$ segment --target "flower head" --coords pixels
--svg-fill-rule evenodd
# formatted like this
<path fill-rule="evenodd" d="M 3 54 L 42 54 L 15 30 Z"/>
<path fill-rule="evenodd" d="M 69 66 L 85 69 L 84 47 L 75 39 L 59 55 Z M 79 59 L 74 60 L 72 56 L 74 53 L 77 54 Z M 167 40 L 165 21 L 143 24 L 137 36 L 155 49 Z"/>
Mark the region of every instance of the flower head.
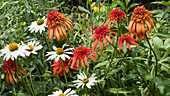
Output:
<path fill-rule="evenodd" d="M 46 24 L 47 18 L 46 20 L 44 15 L 44 17 L 40 19 L 38 17 L 37 21 L 32 22 L 30 26 L 27 27 L 29 27 L 29 31 L 31 31 L 31 34 L 33 32 L 37 33 L 39 31 L 41 35 L 42 31 L 45 31 Z"/>
<path fill-rule="evenodd" d="M 108 23 L 108 27 L 109 29 L 111 24 L 114 20 L 114 25 L 116 23 L 118 19 L 124 19 L 125 21 L 126 14 L 120 9 L 115 9 L 110 13 L 109 18 L 105 23 L 104 25 L 105 27 Z"/>
<path fill-rule="evenodd" d="M 137 35 L 139 35 L 140 39 L 141 40 L 146 38 L 145 35 L 146 31 L 145 29 L 145 25 L 146 23 L 147 30 L 151 31 L 152 28 L 156 25 L 154 20 L 150 17 L 152 17 L 152 13 L 151 15 L 150 11 L 146 10 L 144 6 L 137 6 L 134 10 L 133 14 L 132 12 L 131 20 L 129 24 L 128 29 L 130 32 L 128 32 L 133 34 L 134 32 L 136 36 L 136 39 L 138 39 Z"/>
<path fill-rule="evenodd" d="M 39 42 L 36 42 L 35 40 L 33 41 L 28 42 L 27 46 L 30 48 L 26 49 L 27 53 L 26 51 L 26 56 L 29 56 L 31 53 L 36 54 L 38 53 L 36 51 L 40 50 L 42 47 L 42 45 L 39 45 Z"/>
<path fill-rule="evenodd" d="M 75 94 L 77 93 L 73 90 L 71 90 L 70 88 L 68 89 L 63 93 L 62 90 L 60 90 L 55 92 L 54 91 L 52 95 L 47 95 L 50 96 L 79 96 Z"/>
<path fill-rule="evenodd" d="M 99 11 L 99 8 L 97 6 L 93 6 L 97 3 L 95 2 L 94 1 L 91 5 L 91 9 L 92 8 L 94 9 L 92 10 Z M 100 11 L 102 11 L 103 5 L 100 1 Z"/>
<path fill-rule="evenodd" d="M 70 59 L 70 57 L 68 56 L 68 54 L 73 54 L 72 52 L 67 52 L 70 51 L 75 48 L 68 48 L 64 50 L 64 47 L 66 46 L 66 44 L 64 44 L 62 48 L 57 48 L 57 47 L 53 46 L 53 50 L 56 50 L 51 52 L 47 52 L 47 55 L 46 56 L 49 56 L 47 60 L 52 60 L 55 59 L 56 62 L 60 59 L 61 59 L 65 61 L 66 60 L 65 58 L 67 58 Z M 50 55 L 50 56 L 49 55 Z"/>
<path fill-rule="evenodd" d="M 59 59 L 56 63 L 54 60 L 54 64 L 51 65 L 52 68 L 53 66 L 53 75 L 56 75 L 56 72 L 60 74 L 62 77 L 63 72 L 63 68 L 61 60 Z M 64 68 L 67 73 L 68 73 L 69 69 L 69 63 L 72 61 L 69 59 L 65 59 L 67 60 L 63 61 L 64 65 Z M 78 66 L 74 65 L 73 67 L 77 72 L 77 68 L 76 67 Z"/>
<path fill-rule="evenodd" d="M 59 12 L 55 10 L 53 10 L 49 12 L 47 16 L 47 21 L 46 25 L 48 26 L 48 32 L 49 38 L 52 42 L 53 38 L 52 40 L 53 33 L 54 31 L 54 35 L 57 41 L 60 41 L 60 36 L 63 38 L 67 38 L 67 34 L 63 26 L 63 24 L 66 25 L 67 29 L 67 32 L 69 28 L 72 32 L 72 29 L 73 25 L 71 20 L 67 18 L 66 18 L 64 14 Z"/>
<path fill-rule="evenodd" d="M 85 85 L 89 88 L 91 88 L 91 86 L 96 85 L 94 83 L 98 81 L 94 80 L 98 77 L 95 77 L 95 74 L 92 74 L 91 77 L 87 78 L 86 74 L 83 72 L 82 74 L 81 72 L 79 76 L 79 74 L 77 75 L 78 79 L 79 80 L 72 81 L 77 84 L 74 84 L 78 89 L 81 85 L 83 89 L 84 85 Z"/>
<path fill-rule="evenodd" d="M 96 38 L 95 43 L 94 41 L 93 49 L 95 50 L 98 44 L 98 43 L 100 39 L 100 49 L 102 52 L 103 48 L 103 37 L 104 39 L 105 45 L 107 48 L 107 39 L 112 45 L 112 40 L 111 39 L 108 35 L 108 34 L 114 38 L 117 39 L 112 35 L 110 33 L 118 34 L 114 32 L 113 32 L 105 26 L 100 26 L 97 28 L 95 28 L 95 35 L 94 35 L 89 39 L 92 40 Z"/>
<path fill-rule="evenodd" d="M 73 68 L 74 64 L 77 63 L 77 67 L 79 68 L 79 61 L 80 61 L 82 66 L 85 68 L 84 61 L 86 65 L 89 66 L 89 64 L 86 57 L 88 57 L 94 61 L 97 61 L 95 57 L 94 59 L 94 57 L 89 54 L 91 54 L 97 57 L 98 57 L 98 55 L 94 53 L 91 52 L 96 50 L 92 50 L 91 48 L 87 48 L 83 46 L 80 47 L 76 48 L 75 52 L 72 54 L 74 55 L 73 60 L 71 64 L 71 68 Z"/>
<path fill-rule="evenodd" d="M 3 66 L 6 80 L 9 84 L 9 81 L 12 85 L 13 84 L 13 80 L 17 83 L 18 82 L 15 77 L 14 74 L 18 77 L 19 81 L 21 81 L 22 83 L 22 81 L 17 72 L 17 70 L 21 72 L 22 73 L 23 73 L 22 70 L 17 68 L 15 61 L 11 59 L 8 59 L 7 61 L 6 59 Z M 18 66 L 20 69 L 19 63 Z"/>
<path fill-rule="evenodd" d="M 14 42 L 12 43 L 11 43 L 3 48 L 3 49 L 0 50 L 0 56 L 4 55 L 4 59 L 7 60 L 11 58 L 12 60 L 17 59 L 18 55 L 19 56 L 25 57 L 26 49 L 30 48 L 29 47 L 24 45 L 18 44 Z"/>
<path fill-rule="evenodd" d="M 139 45 L 135 42 L 136 40 L 131 37 L 127 35 L 122 35 L 118 40 L 119 44 L 120 42 L 119 51 L 120 51 L 125 41 L 126 41 L 127 47 L 128 45 L 129 50 L 131 50 L 131 48 L 129 42 L 137 46 Z"/>

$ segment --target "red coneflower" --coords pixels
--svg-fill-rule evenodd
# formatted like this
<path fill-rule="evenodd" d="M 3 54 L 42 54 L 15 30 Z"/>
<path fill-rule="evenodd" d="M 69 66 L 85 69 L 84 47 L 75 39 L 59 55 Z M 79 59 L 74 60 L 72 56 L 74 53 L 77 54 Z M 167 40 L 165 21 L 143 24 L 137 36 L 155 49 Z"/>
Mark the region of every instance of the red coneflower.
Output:
<path fill-rule="evenodd" d="M 95 28 L 95 34 L 89 39 L 92 40 L 96 38 L 95 43 L 94 41 L 93 49 L 95 50 L 98 44 L 100 38 L 100 49 L 102 52 L 103 48 L 103 37 L 104 39 L 105 45 L 107 48 L 107 39 L 112 45 L 112 40 L 108 35 L 108 34 L 114 38 L 115 40 L 116 38 L 112 35 L 108 33 L 110 32 L 116 34 L 118 33 L 113 32 L 110 30 L 105 26 L 100 26 L 97 28 Z"/>
<path fill-rule="evenodd" d="M 137 35 L 139 35 L 140 39 L 141 40 L 146 38 L 145 35 L 146 31 L 145 30 L 145 25 L 146 23 L 147 30 L 151 31 L 152 28 L 156 25 L 154 20 L 150 17 L 152 17 L 152 13 L 151 15 L 150 11 L 146 10 L 144 6 L 137 6 L 134 10 L 133 14 L 132 12 L 131 20 L 129 24 L 128 29 L 130 32 L 128 33 L 133 33 L 131 34 L 135 33 L 136 39 L 137 41 L 138 39 Z"/>
<path fill-rule="evenodd" d="M 67 18 L 66 18 L 64 14 L 59 12 L 55 10 L 53 10 L 49 12 L 47 16 L 47 21 L 46 25 L 48 26 L 48 32 L 49 38 L 52 42 L 53 38 L 52 40 L 53 33 L 54 31 L 54 35 L 57 41 L 61 40 L 60 39 L 60 35 L 62 38 L 67 38 L 67 34 L 63 26 L 63 24 L 66 25 L 67 29 L 67 32 L 69 28 L 72 32 L 72 27 L 73 25 L 71 20 Z"/>
<path fill-rule="evenodd" d="M 9 80 L 12 85 L 13 83 L 13 78 L 14 80 L 17 84 L 17 81 L 14 75 L 15 73 L 18 78 L 20 82 L 21 81 L 22 83 L 22 81 L 17 72 L 17 70 L 21 72 L 23 75 L 23 71 L 22 70 L 17 68 L 15 61 L 11 59 L 7 59 L 9 60 L 5 60 L 3 67 L 4 69 L 5 77 L 7 82 L 9 83 Z M 19 63 L 18 66 L 20 69 Z"/>
<path fill-rule="evenodd" d="M 51 65 L 52 68 L 53 66 L 53 75 L 56 75 L 56 72 L 60 74 L 62 76 L 63 73 L 64 75 L 62 63 L 60 59 L 56 62 L 54 60 L 54 64 Z M 72 61 L 69 59 L 65 59 L 67 60 L 63 61 L 64 64 L 64 68 L 67 73 L 68 73 L 69 69 L 69 63 Z M 73 68 L 77 71 L 77 68 L 75 67 L 78 67 L 74 64 Z"/>
<path fill-rule="evenodd" d="M 90 49 L 92 48 L 87 48 L 83 46 L 76 48 L 75 52 L 73 54 L 74 56 L 72 60 L 73 60 L 71 64 L 71 68 L 73 68 L 74 64 L 77 63 L 77 67 L 79 68 L 79 61 L 80 61 L 82 66 L 85 68 L 84 61 L 86 65 L 89 66 L 89 64 L 86 57 L 88 57 L 94 61 L 97 61 L 95 57 L 94 59 L 94 57 L 89 54 L 91 54 L 97 57 L 98 57 L 98 55 L 94 53 L 91 52 L 93 51 L 97 51 L 95 50 Z"/>
<path fill-rule="evenodd" d="M 121 49 L 125 41 L 126 41 L 126 44 L 128 47 L 130 51 L 131 49 L 129 42 L 137 46 L 139 45 L 135 42 L 136 40 L 135 39 L 127 35 L 123 35 L 118 39 L 118 43 L 120 43 L 119 49 L 119 53 Z"/>
<path fill-rule="evenodd" d="M 115 9 L 110 13 L 109 18 L 105 23 L 104 25 L 105 27 L 108 23 L 108 28 L 110 28 L 112 22 L 114 21 L 114 25 L 116 23 L 118 19 L 124 19 L 126 21 L 125 19 L 126 15 L 121 9 Z"/>

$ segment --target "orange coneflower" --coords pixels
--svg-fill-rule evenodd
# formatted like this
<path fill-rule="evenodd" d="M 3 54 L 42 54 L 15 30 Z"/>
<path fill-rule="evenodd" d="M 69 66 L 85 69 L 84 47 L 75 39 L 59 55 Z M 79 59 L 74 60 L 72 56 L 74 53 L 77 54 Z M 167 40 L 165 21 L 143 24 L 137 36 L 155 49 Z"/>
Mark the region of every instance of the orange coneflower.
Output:
<path fill-rule="evenodd" d="M 115 40 L 116 38 L 112 35 L 108 33 L 110 32 L 116 34 L 118 33 L 113 32 L 110 30 L 105 26 L 100 26 L 97 28 L 95 28 L 95 34 L 89 39 L 92 40 L 96 38 L 95 43 L 94 41 L 93 49 L 95 50 L 98 44 L 100 38 L 100 49 L 102 52 L 103 48 L 103 37 L 104 39 L 105 45 L 107 48 L 107 39 L 112 45 L 112 40 L 108 35 L 108 34 L 114 38 Z"/>
<path fill-rule="evenodd" d="M 108 23 L 108 28 L 110 28 L 112 22 L 114 21 L 114 25 L 116 23 L 118 19 L 124 19 L 126 21 L 125 19 L 126 15 L 121 9 L 115 9 L 110 13 L 109 18 L 105 23 L 104 25 L 105 27 Z"/>
<path fill-rule="evenodd" d="M 120 42 L 119 51 L 120 51 L 125 41 L 126 41 L 126 44 L 128 47 L 130 51 L 131 49 L 129 42 L 137 46 L 139 45 L 135 42 L 136 40 L 130 36 L 126 35 L 122 35 L 118 40 L 119 44 Z"/>
<path fill-rule="evenodd" d="M 53 67 L 53 75 L 56 75 L 56 72 L 60 74 L 62 76 L 63 73 L 64 75 L 63 70 L 63 68 L 61 60 L 59 59 L 56 63 L 54 60 L 54 64 L 50 66 Z M 69 63 L 72 61 L 69 59 L 65 59 L 67 60 L 63 61 L 64 65 L 64 68 L 67 73 L 68 73 L 69 69 Z M 78 66 L 74 65 L 73 67 L 77 72 L 77 68 L 76 67 Z"/>
<path fill-rule="evenodd" d="M 140 39 L 141 40 L 146 38 L 145 35 L 146 31 L 145 29 L 145 25 L 146 23 L 147 30 L 151 31 L 152 28 L 156 25 L 154 20 L 150 17 L 152 17 L 152 13 L 151 15 L 150 11 L 146 10 L 144 6 L 137 6 L 134 10 L 133 14 L 132 12 L 131 20 L 129 24 L 128 29 L 130 32 L 128 32 L 132 34 L 135 33 L 136 39 L 137 41 L 138 39 L 137 35 L 139 35 Z"/>
<path fill-rule="evenodd" d="M 9 83 L 9 80 L 12 85 L 13 83 L 13 78 L 14 80 L 17 84 L 17 81 L 14 75 L 15 73 L 18 78 L 20 82 L 21 81 L 22 83 L 22 81 L 17 72 L 17 70 L 21 72 L 23 75 L 23 71 L 22 70 L 17 68 L 15 61 L 11 59 L 8 59 L 7 61 L 6 59 L 3 66 L 4 70 L 5 75 L 6 73 L 5 77 L 7 82 Z M 19 63 L 18 66 L 20 69 Z"/>
<path fill-rule="evenodd" d="M 97 61 L 95 57 L 94 59 L 94 57 L 89 54 L 91 54 L 97 57 L 98 57 L 98 55 L 94 53 L 91 52 L 93 51 L 97 51 L 95 50 L 90 49 L 92 48 L 87 48 L 83 46 L 76 48 L 75 52 L 73 54 L 74 56 L 72 60 L 73 60 L 71 64 L 71 68 L 73 68 L 74 64 L 77 63 L 77 67 L 79 68 L 79 61 L 80 61 L 82 66 L 85 68 L 84 61 L 86 65 L 89 66 L 89 64 L 86 57 L 88 57 L 94 61 Z"/>
<path fill-rule="evenodd" d="M 54 35 L 57 41 L 61 40 L 60 39 L 60 35 L 62 38 L 67 38 L 67 34 L 63 26 L 63 24 L 66 25 L 67 29 L 67 32 L 69 28 L 72 32 L 72 29 L 73 25 L 71 20 L 67 18 L 66 18 L 64 14 L 59 12 L 55 10 L 53 10 L 49 12 L 47 16 L 47 21 L 46 25 L 48 26 L 48 32 L 49 38 L 52 42 L 53 38 L 52 40 L 53 33 L 54 31 Z"/>

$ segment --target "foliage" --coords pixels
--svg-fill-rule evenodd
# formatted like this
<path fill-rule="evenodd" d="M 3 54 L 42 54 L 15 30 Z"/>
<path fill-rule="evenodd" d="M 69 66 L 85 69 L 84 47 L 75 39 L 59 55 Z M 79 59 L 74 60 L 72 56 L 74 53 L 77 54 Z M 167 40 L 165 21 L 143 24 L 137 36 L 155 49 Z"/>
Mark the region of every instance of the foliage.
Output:
<path fill-rule="evenodd" d="M 140 3 L 135 3 L 131 4 L 132 0 L 97 0 L 94 6 L 98 6 L 100 10 L 100 1 L 103 5 L 102 11 L 95 11 L 91 8 L 92 0 L 79 0 L 74 2 L 79 3 L 78 7 L 74 5 L 72 0 L 9 0 L 1 0 L 0 3 L 0 49 L 3 49 L 7 45 L 13 42 L 19 43 L 24 42 L 28 42 L 32 40 L 38 41 L 43 47 L 36 55 L 33 54 L 29 57 L 25 58 L 21 57 L 15 61 L 18 62 L 26 69 L 28 75 L 19 74 L 23 82 L 13 83 L 14 84 L 7 83 L 3 67 L 4 61 L 3 56 L 0 57 L 0 95 L 5 96 L 44 96 L 50 95 L 53 92 L 60 89 L 64 91 L 68 88 L 74 89 L 79 96 L 132 96 L 136 95 L 143 96 L 170 96 L 170 82 L 170 44 L 169 21 L 169 2 L 163 1 L 152 2 L 151 5 L 157 4 L 161 4 L 163 8 L 152 10 L 153 17 L 156 22 L 156 25 L 149 34 L 147 38 L 142 40 L 138 40 L 138 47 L 130 44 L 131 50 L 127 48 L 126 42 L 119 53 L 119 45 L 118 40 L 122 35 L 126 35 L 129 31 L 128 26 L 131 20 L 131 16 L 134 8 L 139 5 L 143 5 Z M 68 73 L 64 71 L 63 76 L 58 74 L 54 75 L 53 74 L 51 66 L 54 62 L 51 60 L 47 60 L 46 52 L 53 50 L 52 46 L 62 47 L 65 43 L 72 46 L 75 49 L 82 46 L 89 48 L 93 48 L 94 40 L 89 39 L 95 34 L 94 30 L 100 26 L 103 26 L 108 19 L 110 14 L 113 9 L 121 9 L 126 15 L 125 19 L 126 21 L 124 25 L 122 19 L 118 20 L 117 23 L 111 25 L 110 29 L 119 29 L 117 30 L 112 30 L 120 35 L 114 35 L 117 40 L 112 39 L 113 44 L 107 43 L 108 45 L 103 47 L 103 51 L 101 51 L 99 45 L 96 47 L 97 52 L 93 52 L 98 55 L 96 62 L 88 58 L 89 65 L 84 68 L 80 65 L 77 72 L 69 67 L 69 71 Z M 73 21 L 73 30 L 67 32 L 68 38 L 63 38 L 59 41 L 56 40 L 50 41 L 49 38 L 45 39 L 48 34 L 48 28 L 46 28 L 45 34 L 31 33 L 28 27 L 34 21 L 47 15 L 52 10 L 56 10 L 64 14 L 68 18 Z M 78 74 L 84 72 L 89 78 L 93 72 L 97 78 L 97 81 L 91 89 L 86 88 L 77 88 L 72 81 L 76 80 Z M 47 42 L 49 42 L 49 47 L 47 43 Z"/>

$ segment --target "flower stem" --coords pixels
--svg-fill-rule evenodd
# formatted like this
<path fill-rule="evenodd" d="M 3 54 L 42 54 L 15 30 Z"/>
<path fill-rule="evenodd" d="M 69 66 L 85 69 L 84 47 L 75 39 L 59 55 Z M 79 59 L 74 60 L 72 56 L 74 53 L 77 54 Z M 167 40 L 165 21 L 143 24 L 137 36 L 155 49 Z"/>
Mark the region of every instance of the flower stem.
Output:
<path fill-rule="evenodd" d="M 110 69 L 111 65 L 112 62 L 115 57 L 117 50 L 118 37 L 119 38 L 117 35 L 116 46 L 114 49 L 114 52 L 112 56 L 111 63 L 110 61 L 109 66 L 105 75 L 105 79 Z M 118 31 L 118 35 L 120 33 L 119 28 L 120 30 L 119 22 L 119 18 L 117 23 Z M 113 45 L 113 44 L 112 43 L 112 45 Z"/>
<path fill-rule="evenodd" d="M 66 73 L 64 66 L 64 63 L 62 59 L 60 59 L 61 61 L 64 73 L 64 75 L 67 87 L 68 89 L 68 84 L 67 80 Z"/>
<path fill-rule="evenodd" d="M 32 87 L 33 90 L 35 90 L 34 87 L 32 80 L 30 67 L 30 63 L 28 66 L 29 70 L 29 75 Z"/>
<path fill-rule="evenodd" d="M 16 61 L 18 61 L 22 71 L 23 71 L 24 75 L 26 78 L 25 77 L 27 84 L 28 82 L 28 86 L 30 90 L 32 95 L 35 96 L 35 94 L 34 94 L 29 82 L 26 74 L 24 69 L 23 68 L 19 59 Z M 21 74 L 22 74 L 22 73 L 21 72 Z"/>
<path fill-rule="evenodd" d="M 51 49 L 46 35 L 45 31 L 43 31 L 43 32 L 45 39 L 46 42 L 49 49 L 50 52 L 51 50 Z"/>
<path fill-rule="evenodd" d="M 157 72 L 158 64 L 158 60 L 156 54 L 151 45 L 146 34 L 145 34 L 147 42 L 149 46 L 155 57 L 156 62 L 155 69 L 155 78 L 157 76 Z M 155 88 L 156 90 L 155 85 L 154 83 L 154 85 L 153 88 L 154 86 L 153 91 L 153 96 L 155 96 L 155 90 L 156 92 Z"/>

